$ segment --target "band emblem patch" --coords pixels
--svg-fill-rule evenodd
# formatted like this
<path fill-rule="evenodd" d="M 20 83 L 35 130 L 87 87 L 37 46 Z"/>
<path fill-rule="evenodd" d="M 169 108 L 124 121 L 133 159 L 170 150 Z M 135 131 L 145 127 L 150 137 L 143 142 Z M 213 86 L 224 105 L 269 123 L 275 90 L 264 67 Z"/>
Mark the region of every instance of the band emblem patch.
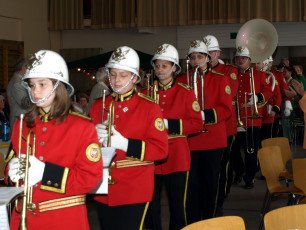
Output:
<path fill-rule="evenodd" d="M 93 143 L 89 145 L 86 149 L 86 156 L 88 160 L 94 162 L 98 162 L 101 158 L 101 151 L 99 145 L 95 143 Z"/>
<path fill-rule="evenodd" d="M 229 85 L 228 84 L 225 88 L 225 92 L 229 95 L 231 95 L 231 89 Z"/>
<path fill-rule="evenodd" d="M 234 81 L 235 79 L 236 81 L 237 77 L 235 73 L 231 73 L 230 76 Z"/>
<path fill-rule="evenodd" d="M 195 112 L 199 112 L 200 110 L 200 106 L 198 102 L 199 101 L 195 101 L 192 103 L 192 107 Z"/>
<path fill-rule="evenodd" d="M 157 130 L 160 131 L 164 131 L 165 129 L 164 123 L 162 118 L 156 118 L 155 123 L 154 125 Z"/>

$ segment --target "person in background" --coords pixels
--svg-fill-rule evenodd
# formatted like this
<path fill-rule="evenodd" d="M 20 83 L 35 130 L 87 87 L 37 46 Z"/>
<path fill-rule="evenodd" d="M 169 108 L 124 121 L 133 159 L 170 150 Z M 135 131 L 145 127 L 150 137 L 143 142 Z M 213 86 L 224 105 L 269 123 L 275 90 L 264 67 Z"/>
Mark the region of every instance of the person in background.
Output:
<path fill-rule="evenodd" d="M 300 65 L 293 65 L 293 68 L 295 72 L 294 80 L 295 78 L 298 81 L 303 83 L 304 88 L 306 88 L 306 80 L 304 75 L 303 74 L 303 67 Z M 303 95 L 302 93 L 301 98 Z"/>
<path fill-rule="evenodd" d="M 89 99 L 87 94 L 85 93 L 80 93 L 78 101 L 78 104 L 82 112 L 81 113 L 85 115 L 88 113 L 86 112 L 88 108 L 88 101 Z"/>
<path fill-rule="evenodd" d="M 114 182 L 108 185 L 108 195 L 95 195 L 94 198 L 97 202 L 98 212 L 98 216 L 100 221 L 101 229 L 114 230 L 134 230 L 143 228 L 144 221 L 149 203 L 152 200 L 154 188 L 154 161 L 165 159 L 168 153 L 168 140 L 162 114 L 160 107 L 145 95 L 136 91 L 136 84 L 140 82 L 139 67 L 140 61 L 138 55 L 134 49 L 126 46 L 122 46 L 115 49 L 106 65 L 110 86 L 114 92 L 104 99 L 102 98 L 94 101 L 89 113 L 95 124 L 100 142 L 105 146 L 109 145 L 108 141 L 110 141 L 110 147 L 115 148 L 117 154 L 113 160 L 114 167 L 111 168 L 111 176 Z M 110 105 L 113 104 L 114 108 L 114 120 L 113 124 L 108 124 L 107 117 L 109 113 L 105 110 L 102 124 L 102 116 L 103 104 L 105 104 L 105 109 L 109 111 Z M 107 127 L 112 129 L 111 135 L 109 135 Z"/>
<path fill-rule="evenodd" d="M 24 76 L 26 69 L 27 63 L 25 59 L 21 57 L 16 63 L 14 69 L 15 70 L 14 74 L 9 83 L 7 87 L 7 95 L 10 108 L 10 125 L 11 129 L 12 129 L 15 122 L 21 114 L 24 114 L 29 111 L 30 106 L 30 102 L 27 90 L 25 88 L 23 85 L 22 78 Z"/>
<path fill-rule="evenodd" d="M 24 154 L 18 156 L 17 152 L 26 153 L 27 146 L 26 141 L 23 137 L 27 137 L 30 130 L 36 134 L 35 156 L 29 155 L 28 185 L 33 188 L 32 203 L 36 204 L 36 209 L 27 211 L 27 229 L 40 229 L 49 230 L 72 229 L 89 230 L 86 205 L 86 194 L 95 189 L 102 177 L 102 160 L 101 151 L 95 127 L 88 117 L 82 116 L 72 110 L 70 96 L 75 91 L 69 82 L 68 69 L 64 59 L 58 54 L 49 50 L 40 50 L 31 57 L 26 73 L 22 79 L 30 95 L 31 105 L 30 111 L 26 114 L 24 119 L 17 120 L 14 126 L 12 136 L 12 143 L 13 149 L 8 156 L 8 171 L 6 181 L 11 181 L 15 183 L 20 179 L 25 180 L 24 163 Z M 21 215 L 14 208 L 9 229 L 14 230 L 18 229 Z M 21 149 L 19 149 L 19 141 L 21 141 Z M 34 137 L 30 137 L 31 143 Z"/>
<path fill-rule="evenodd" d="M 1 95 L 0 96 L 0 120 L 2 125 L 2 122 L 7 121 L 9 124 L 9 117 L 5 110 L 5 97 Z"/>
<path fill-rule="evenodd" d="M 105 94 L 106 96 L 110 94 L 109 86 L 105 83 L 107 83 L 107 73 L 105 72 L 105 68 L 103 67 L 104 68 L 99 68 L 96 74 L 96 80 L 97 82 L 92 89 L 91 92 L 89 99 L 86 113 L 89 114 L 89 111 L 92 105 L 93 101 L 97 99 L 102 97 L 103 95 L 104 90 L 105 90 Z"/>

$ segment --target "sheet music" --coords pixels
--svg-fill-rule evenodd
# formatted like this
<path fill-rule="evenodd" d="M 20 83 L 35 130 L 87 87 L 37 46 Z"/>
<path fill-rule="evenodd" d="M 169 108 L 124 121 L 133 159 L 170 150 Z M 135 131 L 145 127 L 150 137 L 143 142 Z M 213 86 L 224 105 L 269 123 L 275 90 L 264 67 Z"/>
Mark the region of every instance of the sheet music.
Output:
<path fill-rule="evenodd" d="M 17 196 L 19 194 L 23 192 L 23 188 L 21 187 L 0 187 L 0 229 L 3 230 L 8 230 L 10 229 L 9 224 L 7 207 L 13 198 Z"/>
<path fill-rule="evenodd" d="M 9 227 L 8 216 L 7 209 L 6 205 L 0 205 L 0 229 L 3 230 L 7 230 L 11 229 Z"/>
<path fill-rule="evenodd" d="M 89 193 L 94 194 L 107 194 L 108 192 L 108 181 L 109 169 L 108 171 L 109 165 L 110 165 L 112 160 L 116 154 L 115 149 L 112 147 L 105 147 L 101 148 L 103 163 L 103 177 L 99 184 L 98 185 L 94 190 Z"/>

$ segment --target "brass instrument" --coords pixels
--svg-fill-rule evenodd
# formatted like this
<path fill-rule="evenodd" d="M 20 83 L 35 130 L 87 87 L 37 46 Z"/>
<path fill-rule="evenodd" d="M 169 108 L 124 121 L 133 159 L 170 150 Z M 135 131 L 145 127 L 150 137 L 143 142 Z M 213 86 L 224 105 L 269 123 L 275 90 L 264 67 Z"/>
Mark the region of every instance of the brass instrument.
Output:
<path fill-rule="evenodd" d="M 150 83 L 151 75 L 149 72 L 147 75 L 146 73 L 147 81 L 147 96 L 150 96 Z"/>
<path fill-rule="evenodd" d="M 204 77 L 202 73 L 200 74 L 201 84 L 201 103 L 202 101 L 201 105 L 201 109 L 203 110 L 203 113 L 205 109 L 204 100 Z M 207 131 L 206 127 L 204 122 L 203 125 L 202 132 L 208 132 L 208 129 Z"/>
<path fill-rule="evenodd" d="M 32 201 L 33 187 L 29 187 L 29 170 L 30 164 L 29 159 L 30 155 L 35 156 L 36 135 L 35 135 L 34 131 L 30 130 L 29 130 L 27 134 L 26 143 L 27 148 L 26 152 L 26 156 L 24 160 L 23 158 L 21 164 L 23 166 L 22 168 L 24 171 L 24 190 L 23 194 L 21 198 L 16 199 L 15 204 L 15 208 L 17 212 L 21 213 L 20 218 L 20 220 L 19 229 L 24 230 L 28 229 L 27 228 L 27 210 L 31 211 L 35 211 L 36 210 L 36 206 Z M 32 148 L 30 145 L 30 141 L 32 135 L 33 139 Z M 18 203 L 21 203 L 22 207 L 19 210 Z M 21 200 L 22 197 L 22 202 Z"/>
<path fill-rule="evenodd" d="M 236 98 L 236 102 L 237 118 L 237 127 L 244 128 L 244 129 L 246 128 L 243 123 L 241 119 L 239 104 L 239 98 L 238 98 L 239 96 L 237 91 Z"/>
<path fill-rule="evenodd" d="M 115 102 L 111 101 L 109 106 L 108 115 L 108 125 L 107 129 L 108 133 L 108 140 L 107 147 L 111 147 L 111 143 L 112 127 L 114 124 L 114 103 Z M 111 165 L 109 167 L 108 184 L 115 184 L 115 182 L 112 177 L 111 172 L 111 168 L 115 166 L 115 163 L 112 161 Z"/>
<path fill-rule="evenodd" d="M 191 78 L 193 86 L 194 87 L 192 87 L 194 91 L 197 101 L 198 100 L 198 96 L 197 81 L 197 77 L 199 73 L 199 70 L 197 70 L 201 67 L 200 66 L 196 66 L 193 70 L 192 79 Z"/>
<path fill-rule="evenodd" d="M 186 65 L 187 69 L 186 67 L 187 81 L 187 85 L 190 86 L 189 77 L 189 62 L 190 62 L 188 58 L 187 57 L 186 63 L 187 67 Z"/>
<path fill-rule="evenodd" d="M 153 87 L 153 91 L 152 94 L 153 92 L 152 98 L 156 104 L 159 104 L 159 99 L 158 84 L 159 84 L 158 80 L 155 80 L 154 83 Z"/>
<path fill-rule="evenodd" d="M 253 68 L 254 67 L 250 68 L 249 74 L 250 80 L 250 93 L 252 94 L 253 102 L 253 107 L 252 116 L 246 118 L 254 119 L 261 118 L 264 118 L 258 113 L 258 109 L 257 105 L 256 100 L 255 94 L 256 95 L 255 91 L 254 78 L 253 72 Z"/>

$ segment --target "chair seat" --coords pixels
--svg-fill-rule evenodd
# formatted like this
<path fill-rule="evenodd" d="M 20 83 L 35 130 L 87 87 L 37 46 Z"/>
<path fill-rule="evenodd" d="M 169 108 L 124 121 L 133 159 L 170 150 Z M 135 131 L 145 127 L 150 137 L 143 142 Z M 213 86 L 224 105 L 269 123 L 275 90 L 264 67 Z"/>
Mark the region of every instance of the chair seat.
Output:
<path fill-rule="evenodd" d="M 270 194 L 286 194 L 284 193 L 299 195 L 304 195 L 303 191 L 295 187 L 286 187 L 279 185 L 281 186 L 277 186 L 270 188 L 269 189 Z"/>
<path fill-rule="evenodd" d="M 293 181 L 293 177 L 292 173 L 291 173 L 286 170 L 285 170 L 281 172 L 280 173 L 279 178 L 282 179 L 286 179 L 292 181 Z"/>

